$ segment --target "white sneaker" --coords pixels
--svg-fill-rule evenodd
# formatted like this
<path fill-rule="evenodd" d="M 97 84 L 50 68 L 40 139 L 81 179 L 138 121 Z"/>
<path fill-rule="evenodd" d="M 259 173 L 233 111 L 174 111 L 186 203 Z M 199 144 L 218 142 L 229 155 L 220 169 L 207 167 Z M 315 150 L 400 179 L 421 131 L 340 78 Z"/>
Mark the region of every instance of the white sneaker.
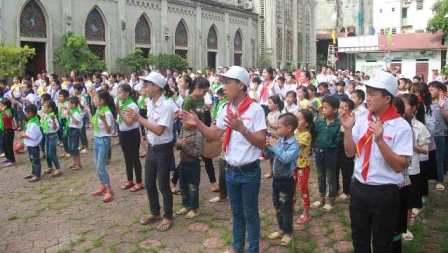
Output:
<path fill-rule="evenodd" d="M 339 198 L 342 200 L 347 200 L 349 198 L 348 195 L 344 194 L 346 193 L 341 193 L 343 194 L 339 195 Z"/>
<path fill-rule="evenodd" d="M 85 149 L 85 148 L 81 150 L 80 153 L 84 154 L 88 152 L 87 149 Z"/>
<path fill-rule="evenodd" d="M 222 199 L 218 196 L 214 197 L 209 200 L 209 203 L 216 203 L 222 201 Z"/>
<path fill-rule="evenodd" d="M 192 219 L 198 216 L 199 214 L 199 212 L 197 211 L 190 210 L 185 216 L 186 219 Z"/>
<path fill-rule="evenodd" d="M 323 207 L 324 210 L 327 211 L 331 211 L 333 208 L 333 206 L 329 204 L 325 204 Z"/>
<path fill-rule="evenodd" d="M 322 203 L 320 201 L 316 201 L 312 203 L 311 206 L 311 207 L 315 208 L 319 208 L 322 207 Z"/>
<path fill-rule="evenodd" d="M 405 234 L 404 232 L 402 235 L 403 240 L 406 241 L 412 241 L 414 238 L 413 234 L 408 229 Z"/>
<path fill-rule="evenodd" d="M 183 208 L 176 212 L 176 215 L 183 215 L 187 213 L 188 211 L 188 209 L 187 208 Z"/>
<path fill-rule="evenodd" d="M 437 191 L 444 191 L 445 190 L 445 186 L 442 184 L 441 183 L 437 183 L 435 188 L 436 188 Z"/>

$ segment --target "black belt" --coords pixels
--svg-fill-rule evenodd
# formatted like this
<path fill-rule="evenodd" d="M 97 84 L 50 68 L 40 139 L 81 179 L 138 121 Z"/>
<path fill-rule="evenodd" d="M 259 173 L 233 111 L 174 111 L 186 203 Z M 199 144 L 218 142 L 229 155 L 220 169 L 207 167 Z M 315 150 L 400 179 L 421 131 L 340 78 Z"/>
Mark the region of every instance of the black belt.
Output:
<path fill-rule="evenodd" d="M 398 185 L 392 184 L 388 184 L 374 185 L 370 185 L 362 183 L 358 180 L 355 178 L 354 177 L 353 182 L 354 184 L 360 187 L 365 189 L 369 189 L 374 190 L 374 189 L 379 190 L 384 189 L 382 190 L 387 189 L 397 190 L 399 189 Z"/>
<path fill-rule="evenodd" d="M 259 160 L 256 160 L 256 161 L 246 164 L 239 166 L 234 166 L 227 163 L 227 169 L 232 170 L 238 170 L 245 171 L 254 170 L 258 168 L 259 166 Z"/>
<path fill-rule="evenodd" d="M 168 150 L 168 149 L 173 148 L 173 142 L 168 142 L 170 143 L 155 145 L 149 145 L 149 151 L 155 151 L 155 152 L 159 151 Z"/>

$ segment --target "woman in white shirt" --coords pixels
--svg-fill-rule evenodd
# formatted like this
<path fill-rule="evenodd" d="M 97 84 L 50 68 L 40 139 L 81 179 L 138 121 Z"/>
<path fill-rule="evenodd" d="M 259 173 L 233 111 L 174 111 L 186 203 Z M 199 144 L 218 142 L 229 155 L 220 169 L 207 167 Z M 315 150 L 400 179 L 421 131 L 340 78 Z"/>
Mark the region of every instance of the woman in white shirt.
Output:
<path fill-rule="evenodd" d="M 91 193 L 92 196 L 99 196 L 103 195 L 103 201 L 106 203 L 113 200 L 113 192 L 111 188 L 110 178 L 106 167 L 106 163 L 111 145 L 111 138 L 113 129 L 115 105 L 114 104 L 113 99 L 107 91 L 101 90 L 94 96 L 94 104 L 97 109 L 94 116 L 92 118 L 92 122 L 94 130 L 94 140 L 95 146 L 94 159 L 97 172 L 101 185 L 97 191 Z"/>
<path fill-rule="evenodd" d="M 130 96 L 132 89 L 130 85 L 126 84 L 122 84 L 118 89 L 117 97 L 119 102 L 117 103 L 118 113 L 117 120 L 119 129 L 118 134 L 121 147 L 124 155 L 125 161 L 127 181 L 120 186 L 124 190 L 130 189 L 131 192 L 136 192 L 143 189 L 142 176 L 142 168 L 139 157 L 140 138 L 139 123 L 131 119 L 123 117 L 125 110 L 129 109 L 134 111 L 135 113 L 139 113 L 139 106 L 134 102 Z M 134 184 L 133 178 L 135 172 L 136 180 Z"/>

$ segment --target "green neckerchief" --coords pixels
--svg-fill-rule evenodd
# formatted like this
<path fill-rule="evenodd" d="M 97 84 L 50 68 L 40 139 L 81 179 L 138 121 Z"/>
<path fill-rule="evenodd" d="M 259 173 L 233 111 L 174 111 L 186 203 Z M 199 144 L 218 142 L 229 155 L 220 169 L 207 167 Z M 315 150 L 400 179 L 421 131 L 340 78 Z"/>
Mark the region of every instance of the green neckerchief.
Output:
<path fill-rule="evenodd" d="M 64 111 L 65 107 L 66 109 L 68 105 L 68 101 L 66 101 L 63 103 L 58 105 L 62 108 L 58 108 L 58 118 L 59 120 L 64 119 L 65 119 Z"/>
<path fill-rule="evenodd" d="M 122 111 L 126 110 L 127 106 L 135 102 L 129 97 L 128 96 L 127 100 L 124 101 L 120 100 L 118 102 L 119 106 L 118 121 L 120 123 L 124 122 L 123 121 L 122 117 L 120 116 L 121 112 L 124 112 Z"/>
<path fill-rule="evenodd" d="M 55 113 L 53 112 L 50 113 L 45 115 L 46 116 L 42 119 L 41 126 L 44 133 L 47 134 L 49 130 L 50 126 L 50 121 L 53 115 L 54 117 L 55 115 Z"/>
<path fill-rule="evenodd" d="M 80 113 L 80 109 L 77 105 L 77 107 L 75 107 L 69 110 L 69 114 L 67 120 L 65 121 L 64 132 L 64 136 L 66 136 L 68 132 L 68 130 L 70 126 L 72 118 L 71 116 L 75 113 Z"/>
<path fill-rule="evenodd" d="M 211 115 L 213 120 L 216 120 L 217 115 L 220 110 L 228 103 L 228 99 L 227 97 L 223 97 L 225 98 L 219 100 L 217 104 L 216 103 L 212 109 Z"/>
<path fill-rule="evenodd" d="M 37 115 L 32 116 L 30 119 L 29 118 L 26 124 L 26 129 L 27 131 L 29 127 L 33 124 L 34 124 L 39 127 L 40 127 L 40 123 L 39 119 Z"/>
<path fill-rule="evenodd" d="M 94 133 L 98 134 L 100 130 L 99 123 L 99 116 L 105 115 L 106 112 L 111 112 L 109 107 L 107 106 L 103 106 L 96 110 L 96 111 L 92 118 L 92 122 L 94 129 Z"/>
<path fill-rule="evenodd" d="M 147 96 L 140 96 L 138 100 L 138 105 L 139 109 L 145 109 L 146 107 L 145 100 L 146 102 Z"/>

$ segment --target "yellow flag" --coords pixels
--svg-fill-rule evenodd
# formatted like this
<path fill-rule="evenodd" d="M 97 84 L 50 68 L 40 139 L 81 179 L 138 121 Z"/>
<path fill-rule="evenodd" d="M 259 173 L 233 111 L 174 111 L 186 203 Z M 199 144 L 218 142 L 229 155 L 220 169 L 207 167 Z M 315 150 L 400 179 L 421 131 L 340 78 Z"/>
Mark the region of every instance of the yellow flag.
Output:
<path fill-rule="evenodd" d="M 337 31 L 333 30 L 331 36 L 332 36 L 332 40 L 334 45 L 336 44 L 336 32 Z"/>

